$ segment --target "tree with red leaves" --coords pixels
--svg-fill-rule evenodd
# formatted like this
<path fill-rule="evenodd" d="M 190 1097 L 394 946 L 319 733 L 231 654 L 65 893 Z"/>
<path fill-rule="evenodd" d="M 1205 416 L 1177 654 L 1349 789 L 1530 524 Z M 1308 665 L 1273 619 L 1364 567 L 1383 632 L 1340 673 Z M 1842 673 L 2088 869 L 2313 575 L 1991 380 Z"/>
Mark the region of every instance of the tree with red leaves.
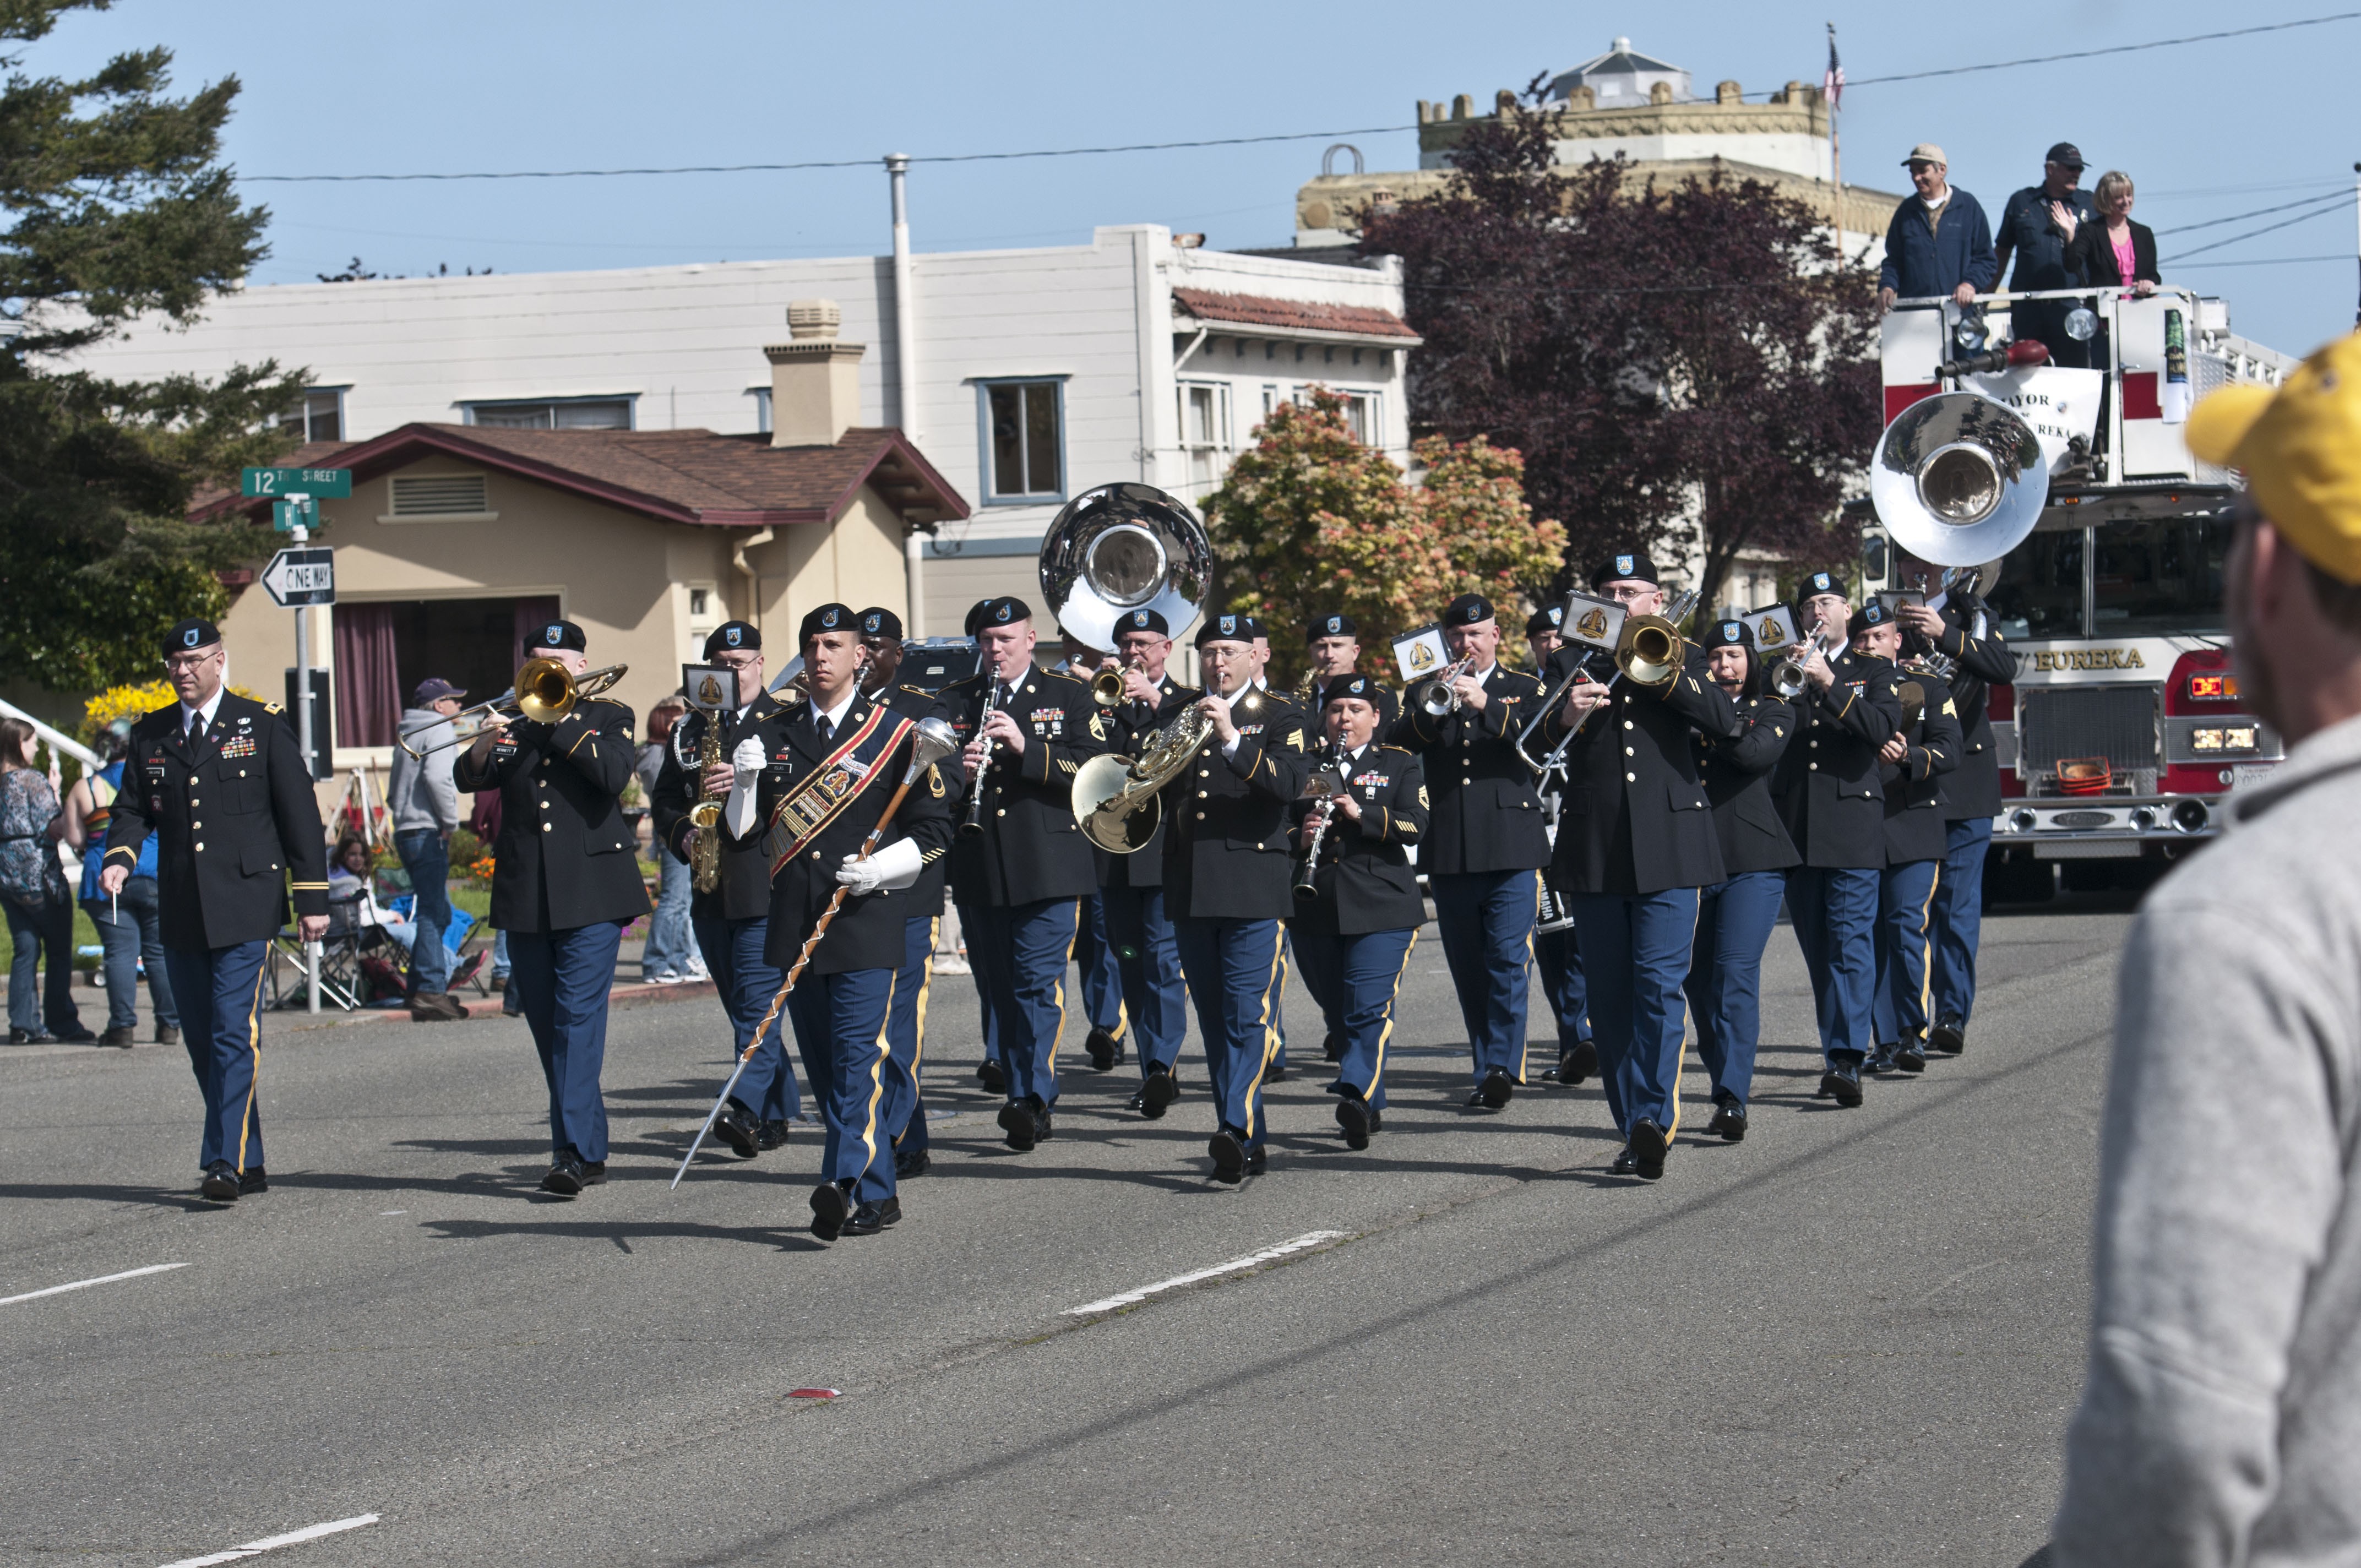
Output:
<path fill-rule="evenodd" d="M 1611 550 L 1643 548 L 1662 561 L 1685 559 L 1704 529 L 1703 603 L 1711 608 L 1741 550 L 1769 550 L 1806 567 L 1843 562 L 1858 543 L 1836 510 L 1872 449 L 1883 418 L 1874 345 L 1874 280 L 1859 268 L 1829 268 L 1822 216 L 1767 184 L 1719 171 L 1663 189 L 1620 159 L 1554 167 L 1554 112 L 1540 105 L 1536 84 L 1526 104 L 1471 126 L 1454 155 L 1455 177 L 1444 190 L 1370 218 L 1362 248 L 1404 258 L 1410 323 L 1423 337 L 1411 389 L 1413 425 L 1460 441 L 1480 434 L 1523 454 L 1525 487 L 1538 513 L 1565 520 L 1570 537 L 1561 587 Z"/>

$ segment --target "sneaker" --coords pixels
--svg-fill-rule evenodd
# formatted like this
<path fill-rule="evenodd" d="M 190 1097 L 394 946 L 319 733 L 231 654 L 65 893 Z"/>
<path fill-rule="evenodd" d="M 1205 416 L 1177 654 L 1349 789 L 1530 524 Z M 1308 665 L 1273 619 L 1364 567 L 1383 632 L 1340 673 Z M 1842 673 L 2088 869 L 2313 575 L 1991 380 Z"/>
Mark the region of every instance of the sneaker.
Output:
<path fill-rule="evenodd" d="M 711 977 L 708 968 L 701 960 L 691 962 L 681 977 L 685 982 L 710 982 Z"/>
<path fill-rule="evenodd" d="M 684 978 L 678 971 L 666 970 L 656 973 L 643 974 L 642 982 L 659 985 L 676 985 L 684 982 Z"/>

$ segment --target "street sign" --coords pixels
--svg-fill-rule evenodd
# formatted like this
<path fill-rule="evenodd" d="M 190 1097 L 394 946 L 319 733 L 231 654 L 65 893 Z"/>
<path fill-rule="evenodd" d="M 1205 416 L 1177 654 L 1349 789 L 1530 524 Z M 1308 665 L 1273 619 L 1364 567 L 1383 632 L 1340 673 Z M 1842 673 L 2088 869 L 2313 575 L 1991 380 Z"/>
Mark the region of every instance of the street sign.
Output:
<path fill-rule="evenodd" d="M 273 504 L 273 525 L 277 532 L 289 532 L 297 528 L 308 529 L 318 525 L 317 505 L 308 495 L 295 499 L 276 500 Z"/>
<path fill-rule="evenodd" d="M 279 551 L 262 573 L 260 580 L 276 603 L 285 608 L 335 603 L 333 548 L 324 546 L 291 547 Z"/>
<path fill-rule="evenodd" d="M 297 494 L 333 499 L 348 498 L 351 494 L 351 471 L 332 468 L 247 467 L 242 471 L 242 494 L 251 498 L 276 498 Z"/>

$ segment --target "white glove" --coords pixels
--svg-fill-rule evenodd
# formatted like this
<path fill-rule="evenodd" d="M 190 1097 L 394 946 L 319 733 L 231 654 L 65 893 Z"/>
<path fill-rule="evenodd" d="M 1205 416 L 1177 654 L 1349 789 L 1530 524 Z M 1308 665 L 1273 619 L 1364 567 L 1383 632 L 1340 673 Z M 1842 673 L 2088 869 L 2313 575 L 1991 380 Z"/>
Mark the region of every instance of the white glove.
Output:
<path fill-rule="evenodd" d="M 899 891 L 914 885 L 923 867 L 921 851 L 913 839 L 903 838 L 886 845 L 863 861 L 854 856 L 845 856 L 835 879 L 856 897 L 880 891 Z"/>
<path fill-rule="evenodd" d="M 732 753 L 733 784 L 723 811 L 724 821 L 733 838 L 743 838 L 752 828 L 757 808 L 756 784 L 768 762 L 767 752 L 759 738 L 751 736 L 739 742 Z"/>

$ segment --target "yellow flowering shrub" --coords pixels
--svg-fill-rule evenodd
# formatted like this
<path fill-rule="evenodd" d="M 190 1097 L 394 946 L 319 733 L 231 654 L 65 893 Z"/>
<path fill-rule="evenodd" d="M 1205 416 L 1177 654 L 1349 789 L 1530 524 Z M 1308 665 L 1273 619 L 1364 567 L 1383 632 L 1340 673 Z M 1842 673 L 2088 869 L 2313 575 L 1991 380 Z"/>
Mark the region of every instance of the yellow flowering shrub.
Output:
<path fill-rule="evenodd" d="M 159 677 L 150 682 L 116 685 L 95 694 L 86 702 L 82 729 L 86 738 L 97 739 L 117 719 L 134 720 L 174 702 L 177 697 L 169 681 Z M 234 684 L 227 689 L 243 697 L 258 700 L 256 693 Z"/>

